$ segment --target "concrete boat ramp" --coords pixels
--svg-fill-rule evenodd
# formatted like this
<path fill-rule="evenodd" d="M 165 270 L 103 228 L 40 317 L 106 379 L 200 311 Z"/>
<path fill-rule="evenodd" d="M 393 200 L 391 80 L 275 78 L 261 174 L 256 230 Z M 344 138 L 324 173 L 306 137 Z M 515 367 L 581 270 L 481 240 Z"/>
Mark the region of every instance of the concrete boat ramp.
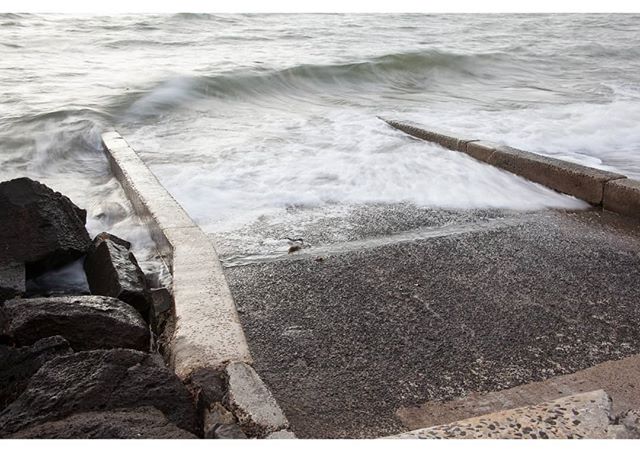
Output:
<path fill-rule="evenodd" d="M 376 217 L 389 218 L 402 207 L 375 207 L 370 219 L 362 211 L 351 242 L 340 242 L 327 235 L 327 227 L 304 234 L 314 245 L 295 254 L 274 255 L 247 265 L 226 266 L 225 271 L 254 359 L 254 366 L 271 389 L 299 437 L 378 437 L 419 427 L 420 404 L 453 400 L 478 392 L 491 392 L 578 371 L 608 360 L 614 360 L 640 353 L 640 228 L 637 222 L 608 212 L 452 212 L 405 209 L 404 221 L 375 231 Z M 315 234 L 324 234 L 324 239 L 312 240 Z M 444 423 L 431 417 L 427 423 Z M 446 422 L 463 419 L 447 416 Z M 241 262 L 236 256 L 229 265 Z M 435 411 L 433 403 L 424 410 Z"/>
<path fill-rule="evenodd" d="M 589 210 L 520 212 L 499 210 L 462 211 L 423 209 L 406 204 L 325 207 L 321 209 L 292 209 L 286 222 L 264 220 L 229 233 L 208 236 L 220 260 L 252 356 L 236 358 L 251 363 L 288 418 L 290 429 L 300 438 L 375 438 L 415 431 L 400 437 L 633 437 L 640 426 L 635 410 L 640 406 L 640 221 L 633 217 L 635 198 L 618 193 L 635 193 L 637 186 L 623 177 L 600 177 L 589 170 L 589 201 L 595 206 Z M 616 196 L 610 195 L 612 212 L 602 208 L 608 183 L 615 183 Z M 133 196 L 145 197 L 139 189 Z M 198 311 L 206 316 L 204 304 Z M 203 333 L 204 323 L 195 329 Z"/>

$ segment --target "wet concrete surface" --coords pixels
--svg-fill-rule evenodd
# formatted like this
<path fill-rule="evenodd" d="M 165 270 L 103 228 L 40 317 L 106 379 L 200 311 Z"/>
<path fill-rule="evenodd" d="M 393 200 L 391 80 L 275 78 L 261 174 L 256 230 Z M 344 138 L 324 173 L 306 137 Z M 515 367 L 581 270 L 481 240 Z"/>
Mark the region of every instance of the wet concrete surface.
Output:
<path fill-rule="evenodd" d="M 451 226 L 470 225 L 520 216 L 517 212 L 497 209 L 468 211 L 440 210 L 422 208 L 407 203 L 397 204 L 337 205 L 318 208 L 304 208 L 293 206 L 288 208 L 284 216 L 264 215 L 256 221 L 240 228 L 210 235 L 215 243 L 218 254 L 226 266 L 241 265 L 263 257 L 270 259 L 286 256 L 291 243 L 289 239 L 303 238 L 304 250 L 317 254 L 317 249 L 333 245 L 340 249 L 340 244 L 379 238 L 391 242 L 397 234 Z"/>
<path fill-rule="evenodd" d="M 608 360 L 620 359 L 640 352 L 640 223 L 616 215 L 595 211 L 568 212 L 548 211 L 534 213 L 413 211 L 406 216 L 414 221 L 378 224 L 375 216 L 387 217 L 383 208 L 368 219 L 365 211 L 351 231 L 364 231 L 333 242 L 330 227 L 300 231 L 310 237 L 315 230 L 320 238 L 298 255 L 278 254 L 252 264 L 226 267 L 225 272 L 239 312 L 257 369 L 284 410 L 298 437 L 378 437 L 407 430 L 395 414 L 400 408 L 463 397 L 467 393 L 495 391 L 580 370 Z M 446 232 L 439 234 L 413 233 L 441 228 Z M 227 257 L 240 251 L 228 249 Z M 260 254 L 260 246 L 248 252 Z"/>

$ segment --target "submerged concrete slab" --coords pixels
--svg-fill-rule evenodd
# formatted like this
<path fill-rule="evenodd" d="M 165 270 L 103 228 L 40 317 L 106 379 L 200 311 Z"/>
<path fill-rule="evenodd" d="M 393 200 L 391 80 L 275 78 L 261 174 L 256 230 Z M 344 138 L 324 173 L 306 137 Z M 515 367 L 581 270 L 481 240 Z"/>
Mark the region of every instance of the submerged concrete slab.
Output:
<path fill-rule="evenodd" d="M 107 132 L 101 137 L 113 170 L 138 214 L 144 219 L 172 272 L 175 307 L 175 330 L 169 345 L 170 361 L 177 375 L 184 379 L 194 370 L 201 367 L 223 368 L 228 361 L 252 361 L 240 322 L 216 252 L 213 245 L 139 158 L 135 152 L 117 132 Z"/>
<path fill-rule="evenodd" d="M 624 425 L 614 425 L 610 417 L 611 411 L 611 402 L 609 396 L 602 390 L 573 395 L 542 404 L 498 412 L 449 424 L 412 431 L 389 437 L 399 439 L 571 439 L 587 438 L 594 439 L 629 438 L 635 436 L 632 431 L 628 431 Z"/>
<path fill-rule="evenodd" d="M 457 228 L 454 214 L 443 225 L 443 234 L 417 234 L 404 241 L 360 240 L 345 249 L 344 243 L 321 243 L 304 250 L 304 255 L 255 262 L 250 265 L 230 267 L 225 270 L 245 328 L 257 370 L 283 408 L 297 437 L 378 437 L 407 430 L 395 415 L 399 408 L 459 398 L 471 392 L 496 391 L 581 370 L 607 360 L 618 359 L 640 353 L 640 237 L 640 224 L 613 213 L 593 211 L 571 212 L 548 211 L 532 213 L 513 213 L 507 221 L 494 223 L 489 229 L 484 222 L 464 221 L 464 228 Z M 369 223 L 364 213 L 360 218 L 362 224 Z"/>
<path fill-rule="evenodd" d="M 552 401 L 557 398 L 602 389 L 612 398 L 611 415 L 618 417 L 623 413 L 640 407 L 640 387 L 637 380 L 640 375 L 640 354 L 619 360 L 608 361 L 577 372 L 494 392 L 482 393 L 471 393 L 462 398 L 449 401 L 431 401 L 419 406 L 400 408 L 395 415 L 409 431 L 440 424 L 449 423 L 473 417 L 486 415 L 493 412 Z"/>

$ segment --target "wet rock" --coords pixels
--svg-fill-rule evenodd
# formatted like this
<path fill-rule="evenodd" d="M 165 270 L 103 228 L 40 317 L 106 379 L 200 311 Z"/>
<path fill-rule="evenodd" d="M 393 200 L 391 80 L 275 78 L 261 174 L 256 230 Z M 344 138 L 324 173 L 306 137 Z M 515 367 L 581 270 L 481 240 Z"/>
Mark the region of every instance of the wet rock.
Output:
<path fill-rule="evenodd" d="M 109 241 L 113 242 L 118 245 L 127 249 L 130 250 L 131 246 L 130 242 L 107 232 L 101 232 L 95 236 L 92 242 L 92 247 L 94 247 L 105 241 Z"/>
<path fill-rule="evenodd" d="M 4 409 L 7 405 L 14 401 L 25 389 L 32 375 L 36 373 L 43 364 L 56 357 L 73 353 L 67 341 L 59 335 L 42 339 L 28 347 L 12 347 L 0 344 L 0 410 Z"/>
<path fill-rule="evenodd" d="M 60 420 L 47 422 L 23 429 L 9 436 L 9 438 L 34 439 L 195 439 L 195 435 L 185 430 L 179 428 L 174 424 L 168 421 L 164 414 L 154 407 L 141 407 L 141 408 L 107 411 L 97 411 L 85 412 L 69 416 Z"/>
<path fill-rule="evenodd" d="M 48 270 L 58 268 L 81 257 L 90 246 L 90 238 L 85 228 L 86 211 L 76 206 L 68 198 L 40 183 L 26 177 L 0 183 L 0 249 L 0 264 L 15 262 L 25 262 L 28 277 L 36 276 Z"/>
<path fill-rule="evenodd" d="M 152 328 L 156 333 L 163 331 L 172 314 L 173 306 L 173 298 L 170 292 L 165 288 L 157 288 L 148 290 L 151 302 L 149 317 Z"/>
<path fill-rule="evenodd" d="M 5 303 L 5 313 L 7 320 L 6 331 L 18 345 L 24 346 L 32 344 L 42 338 L 57 335 L 63 336 L 75 351 L 94 349 L 129 348 L 145 351 L 149 351 L 150 333 L 148 327 L 139 314 L 130 306 L 114 298 L 95 296 L 20 299 L 10 300 Z"/>
<path fill-rule="evenodd" d="M 220 424 L 214 431 L 213 438 L 218 439 L 247 439 L 246 435 L 238 425 L 239 424 Z"/>
<path fill-rule="evenodd" d="M 31 379 L 26 389 L 16 400 L 0 413 L 0 435 L 8 435 L 43 422 L 59 420 L 74 414 L 92 411 L 105 411 L 152 406 L 164 413 L 168 421 L 187 431 L 196 432 L 197 426 L 196 412 L 187 390 L 174 373 L 167 369 L 159 356 L 126 349 L 82 351 L 68 356 L 55 358 L 45 363 Z"/>
<path fill-rule="evenodd" d="M 288 422 L 284 414 L 269 390 L 252 367 L 242 362 L 229 363 L 226 369 L 228 383 L 227 398 L 228 405 L 236 416 L 241 427 L 247 434 L 257 437 L 263 437 L 273 432 L 288 428 Z"/>
<path fill-rule="evenodd" d="M 16 297 L 24 295 L 25 291 L 26 278 L 25 275 L 25 268 L 23 263 L 13 263 L 1 264 L 0 262 L 0 302 Z"/>
<path fill-rule="evenodd" d="M 103 232 L 95 238 L 88 252 L 84 265 L 88 283 L 92 294 L 117 298 L 132 306 L 147 319 L 150 304 L 146 292 L 147 288 L 144 274 L 140 268 L 134 256 L 130 251 L 130 243 L 110 234 Z"/>
<path fill-rule="evenodd" d="M 204 438 L 216 438 L 216 429 L 221 425 L 235 424 L 236 420 L 232 413 L 219 403 L 214 403 L 208 408 L 204 410 L 203 421 L 203 426 Z"/>

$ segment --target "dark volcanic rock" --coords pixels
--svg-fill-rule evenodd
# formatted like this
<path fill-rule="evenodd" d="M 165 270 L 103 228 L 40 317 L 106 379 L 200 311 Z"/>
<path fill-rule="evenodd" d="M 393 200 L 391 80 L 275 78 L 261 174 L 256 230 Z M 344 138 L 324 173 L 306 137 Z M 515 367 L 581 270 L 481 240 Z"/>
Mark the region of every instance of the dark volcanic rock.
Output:
<path fill-rule="evenodd" d="M 194 434 L 179 428 L 168 421 L 162 412 L 153 407 L 142 407 L 137 409 L 86 412 L 72 415 L 63 419 L 56 421 L 47 422 L 24 429 L 12 434 L 9 438 L 34 439 L 185 439 L 192 439 L 197 438 Z"/>
<path fill-rule="evenodd" d="M 62 419 L 76 413 L 152 406 L 163 412 L 167 419 L 178 427 L 192 432 L 196 432 L 197 424 L 195 408 L 187 390 L 174 373 L 165 367 L 160 357 L 133 350 L 115 349 L 79 352 L 68 356 L 56 358 L 44 364 L 32 378 L 24 392 L 10 405 L 0 413 L 0 435 L 6 436 L 37 424 Z"/>
<path fill-rule="evenodd" d="M 58 268 L 81 257 L 90 245 L 90 238 L 85 228 L 86 211 L 79 208 L 66 197 L 42 184 L 27 178 L 21 178 L 0 183 L 0 249 L 0 264 L 15 262 L 26 262 L 28 276 L 36 276 L 50 269 Z"/>
<path fill-rule="evenodd" d="M 165 288 L 156 288 L 149 291 L 151 302 L 149 317 L 151 326 L 156 333 L 163 331 L 172 314 L 173 304 L 173 298 L 170 292 Z"/>
<path fill-rule="evenodd" d="M 13 345 L 13 340 L 8 334 L 7 327 L 8 329 L 8 319 L 5 312 L 4 307 L 1 303 L 0 306 L 0 344 L 8 344 Z"/>
<path fill-rule="evenodd" d="M 5 408 L 9 404 L 15 400 L 25 389 L 32 375 L 35 374 L 42 365 L 55 357 L 70 354 L 73 352 L 65 339 L 59 336 L 45 338 L 28 347 L 11 347 L 0 344 L 0 410 Z"/>
<path fill-rule="evenodd" d="M 203 411 L 203 437 L 206 439 L 212 439 L 217 438 L 216 434 L 216 430 L 222 425 L 237 424 L 237 420 L 233 414 L 229 411 L 220 403 L 215 403 Z"/>
<path fill-rule="evenodd" d="M 60 335 L 67 339 L 74 350 L 121 348 L 130 348 L 145 351 L 149 350 L 150 333 L 147 325 L 136 311 L 130 306 L 114 298 L 95 296 L 77 296 L 73 297 L 62 297 L 8 300 L 5 304 L 5 314 L 7 318 L 6 333 L 11 336 L 18 345 L 29 345 L 45 337 Z"/>
<path fill-rule="evenodd" d="M 238 424 L 222 424 L 216 427 L 214 431 L 213 437 L 216 439 L 247 439 L 246 435 L 241 429 Z"/>
<path fill-rule="evenodd" d="M 184 382 L 191 393 L 193 398 L 196 402 L 199 410 L 209 409 L 215 402 L 222 402 L 226 391 L 223 375 L 221 372 L 211 368 L 200 368 L 192 372 Z"/>
<path fill-rule="evenodd" d="M 134 256 L 130 251 L 130 243 L 110 234 L 104 232 L 95 237 L 84 264 L 88 282 L 92 294 L 108 296 L 120 299 L 132 306 L 146 318 L 149 310 L 150 304 L 148 297 L 145 277 Z"/>
<path fill-rule="evenodd" d="M 23 263 L 10 263 L 4 264 L 0 263 L 0 302 L 19 296 L 23 295 L 25 292 L 26 277 L 25 276 L 25 268 Z"/>

